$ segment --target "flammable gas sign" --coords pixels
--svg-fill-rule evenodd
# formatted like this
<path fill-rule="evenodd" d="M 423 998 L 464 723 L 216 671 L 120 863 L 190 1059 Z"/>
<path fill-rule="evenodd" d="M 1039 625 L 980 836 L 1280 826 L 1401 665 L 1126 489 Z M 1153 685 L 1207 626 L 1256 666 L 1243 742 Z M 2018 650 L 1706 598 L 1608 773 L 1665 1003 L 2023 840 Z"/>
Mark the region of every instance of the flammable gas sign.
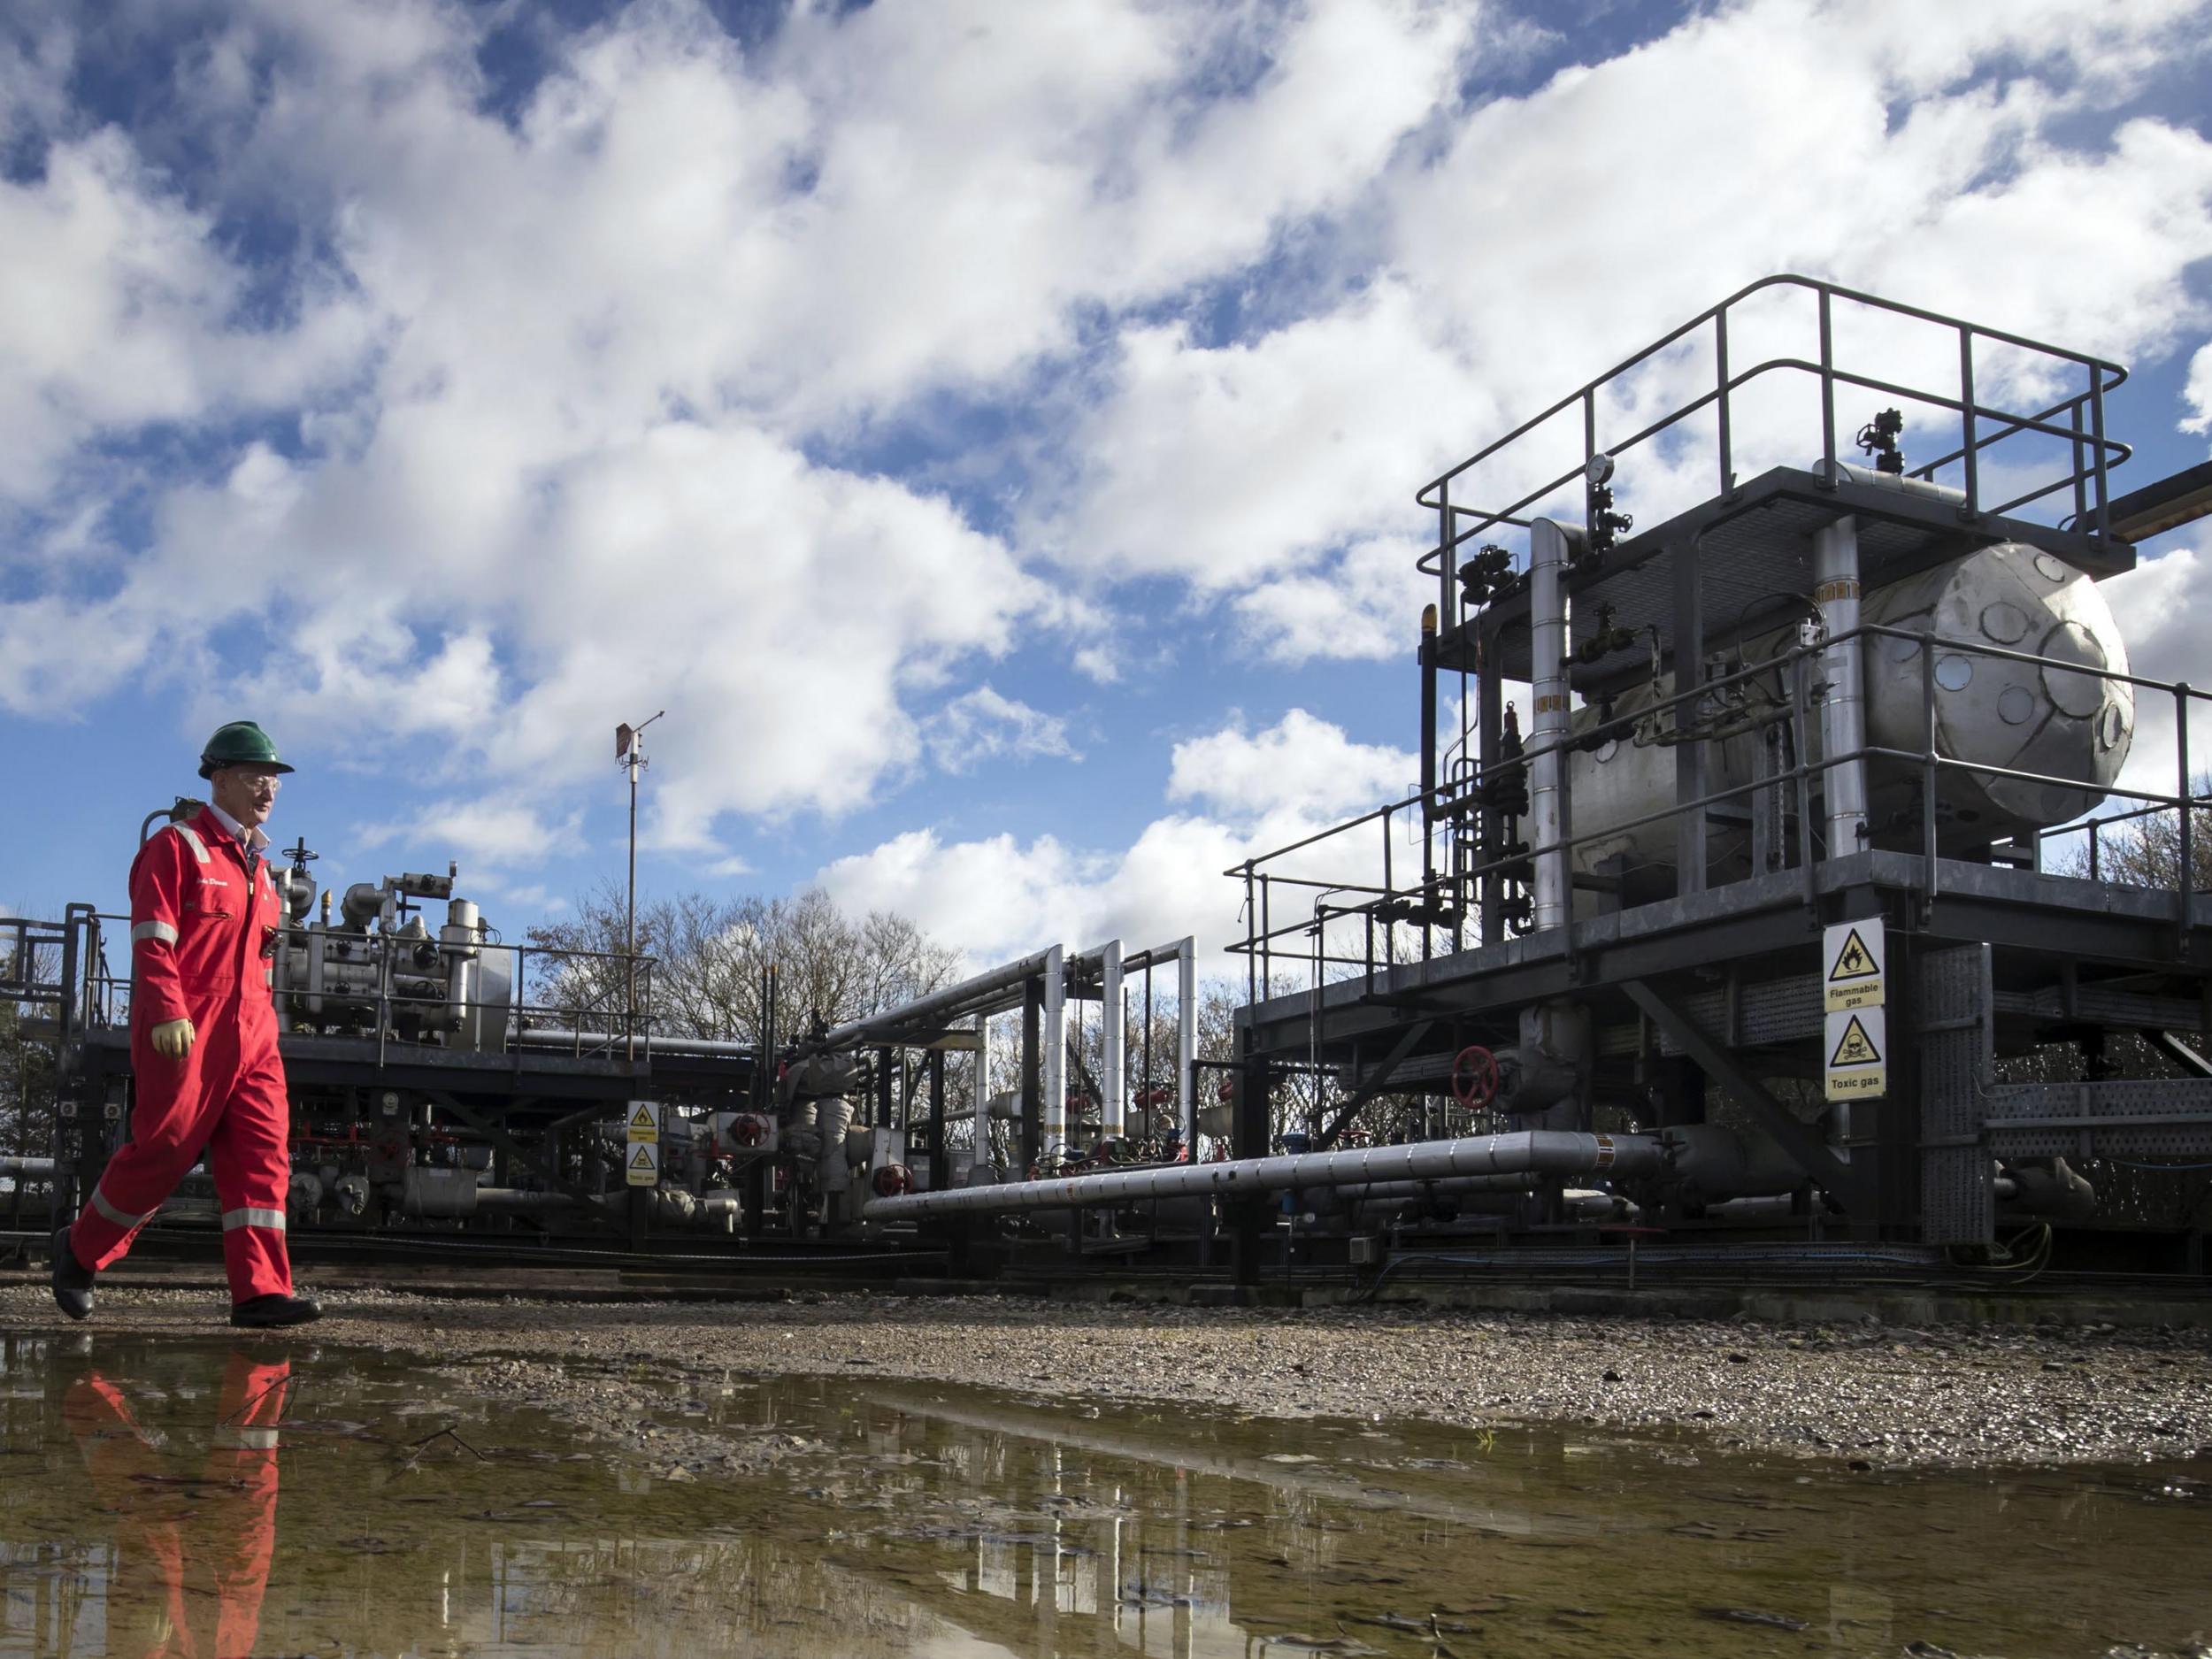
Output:
<path fill-rule="evenodd" d="M 1847 1010 L 1885 1006 L 1885 926 L 1878 918 L 1838 924 L 1824 928 L 1823 960 L 1824 1009 L 1831 1015 Z"/>
<path fill-rule="evenodd" d="M 647 1101 L 634 1101 L 628 1103 L 626 1138 L 631 1143 L 643 1142 L 657 1143 L 659 1139 L 660 1108 L 657 1102 Z"/>
<path fill-rule="evenodd" d="M 1886 1010 L 1878 1006 L 1828 1012 L 1825 1017 L 1825 1095 L 1830 1101 L 1878 1096 L 1886 1093 Z"/>

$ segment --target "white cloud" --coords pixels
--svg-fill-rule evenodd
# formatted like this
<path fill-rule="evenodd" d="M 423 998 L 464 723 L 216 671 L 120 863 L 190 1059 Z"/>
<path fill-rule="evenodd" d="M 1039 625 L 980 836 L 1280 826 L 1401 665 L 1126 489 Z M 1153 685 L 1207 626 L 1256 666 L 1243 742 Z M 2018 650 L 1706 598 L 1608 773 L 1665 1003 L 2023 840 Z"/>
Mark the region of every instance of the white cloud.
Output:
<path fill-rule="evenodd" d="M 2193 413 L 2178 424 L 2181 430 L 2202 435 L 2212 429 L 2212 342 L 2199 349 L 2191 359 L 2184 397 Z"/>
<path fill-rule="evenodd" d="M 2128 671 L 2161 682 L 2206 680 L 2204 642 L 2212 617 L 2212 551 L 2200 542 L 2142 560 L 2133 571 L 2108 579 L 2099 585 L 2127 646 Z M 2140 687 L 2135 692 L 2135 732 L 2120 780 L 2126 787 L 2158 793 L 2174 793 L 2178 767 L 2175 699 Z M 2212 772 L 2212 718 L 2202 702 L 2193 700 L 2191 771 L 2200 776 Z M 2109 804 L 2112 810 L 2132 810 L 2139 803 L 2115 799 Z"/>
<path fill-rule="evenodd" d="M 1366 810 L 1407 793 L 1415 778 L 1418 757 L 1385 746 L 1363 744 L 1351 741 L 1340 726 L 1294 708 L 1273 726 L 1254 734 L 1234 726 L 1175 744 L 1167 793 L 1170 800 L 1202 802 L 1232 821 L 1252 824 L 1282 817 L 1326 819 Z"/>
<path fill-rule="evenodd" d="M 439 857 L 457 860 L 465 872 L 499 872 L 541 864 L 549 857 L 582 849 L 580 810 L 550 822 L 533 805 L 510 798 L 491 797 L 474 800 L 451 799 L 434 803 L 403 818 L 355 828 L 356 843 L 367 851 L 389 846 L 403 852 L 434 849 Z"/>
<path fill-rule="evenodd" d="M 1008 698 L 987 683 L 945 703 L 923 723 L 923 737 L 935 763 L 945 771 L 966 773 L 985 762 L 1003 759 L 1024 760 L 1040 757 L 1081 760 L 1069 741 L 1064 718 L 1046 714 L 1018 700 Z"/>
<path fill-rule="evenodd" d="M 1290 665 L 1330 659 L 1413 657 L 1418 643 L 1417 620 L 1422 606 L 1436 599 L 1436 580 L 1417 573 L 1415 562 L 1425 547 L 1408 538 L 1372 537 L 1353 543 L 1326 565 L 1308 572 L 1286 575 L 1240 594 L 1233 603 L 1247 641 L 1264 657 Z"/>
<path fill-rule="evenodd" d="M 1233 972 L 1221 947 L 1244 936 L 1242 885 L 1224 874 L 1231 866 L 1399 795 L 1413 758 L 1389 748 L 1356 743 L 1334 725 L 1295 710 L 1256 734 L 1233 726 L 1174 746 L 1167 800 L 1196 803 L 1202 811 L 1167 813 L 1146 826 L 1125 849 L 1079 849 L 1049 834 L 1025 842 L 1010 834 L 947 843 L 933 829 L 916 830 L 825 866 L 817 879 L 837 900 L 853 909 L 887 909 L 906 915 L 979 964 L 1011 958 L 1056 941 L 1082 948 L 1115 937 L 1141 948 L 1196 932 L 1205 973 Z M 1379 873 L 1380 840 L 1367 833 L 1276 867 L 1279 873 L 1319 874 L 1331 880 L 1373 881 Z M 1313 892 L 1285 888 L 1277 923 L 1294 922 Z"/>

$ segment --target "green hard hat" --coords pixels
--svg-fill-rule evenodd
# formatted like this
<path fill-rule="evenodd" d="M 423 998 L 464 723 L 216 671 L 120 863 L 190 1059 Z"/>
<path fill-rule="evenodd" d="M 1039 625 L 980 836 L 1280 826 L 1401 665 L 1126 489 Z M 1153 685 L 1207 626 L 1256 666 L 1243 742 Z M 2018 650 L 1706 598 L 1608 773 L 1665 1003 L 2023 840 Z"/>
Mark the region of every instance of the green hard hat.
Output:
<path fill-rule="evenodd" d="M 198 776 L 211 779 L 216 770 L 230 765 L 249 764 L 268 766 L 280 772 L 291 772 L 295 769 L 281 760 L 273 741 L 257 724 L 250 721 L 234 721 L 219 727 L 204 748 Z"/>

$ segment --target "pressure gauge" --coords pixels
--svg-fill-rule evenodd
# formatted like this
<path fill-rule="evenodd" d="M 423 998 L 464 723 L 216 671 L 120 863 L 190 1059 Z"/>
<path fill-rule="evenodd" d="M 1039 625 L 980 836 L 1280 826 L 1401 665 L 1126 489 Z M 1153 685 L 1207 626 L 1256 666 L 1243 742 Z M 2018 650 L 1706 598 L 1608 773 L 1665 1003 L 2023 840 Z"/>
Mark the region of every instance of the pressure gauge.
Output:
<path fill-rule="evenodd" d="M 1609 454 L 1600 452 L 1591 457 L 1586 464 L 1585 472 L 1587 483 L 1592 488 L 1601 488 L 1609 482 L 1614 472 L 1616 464 Z"/>

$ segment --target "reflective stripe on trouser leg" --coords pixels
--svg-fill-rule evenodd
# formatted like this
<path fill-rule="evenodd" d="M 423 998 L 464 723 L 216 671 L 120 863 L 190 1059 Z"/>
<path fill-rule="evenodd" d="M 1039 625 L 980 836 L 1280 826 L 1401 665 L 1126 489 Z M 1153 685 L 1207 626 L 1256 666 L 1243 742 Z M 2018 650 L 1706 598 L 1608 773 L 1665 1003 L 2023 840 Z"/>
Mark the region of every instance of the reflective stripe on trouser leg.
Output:
<path fill-rule="evenodd" d="M 150 1218 L 151 1212 L 142 1214 L 130 1214 L 120 1210 L 108 1199 L 100 1186 L 96 1185 L 89 1199 L 93 1208 L 111 1223 L 127 1231 L 134 1229 Z"/>
<path fill-rule="evenodd" d="M 208 1143 L 208 1156 L 224 1221 L 223 1248 L 233 1302 L 239 1304 L 262 1295 L 291 1294 L 292 1283 L 287 1247 L 286 1200 L 290 1178 L 289 1110 L 281 1063 L 273 1049 L 242 1065 Z"/>

